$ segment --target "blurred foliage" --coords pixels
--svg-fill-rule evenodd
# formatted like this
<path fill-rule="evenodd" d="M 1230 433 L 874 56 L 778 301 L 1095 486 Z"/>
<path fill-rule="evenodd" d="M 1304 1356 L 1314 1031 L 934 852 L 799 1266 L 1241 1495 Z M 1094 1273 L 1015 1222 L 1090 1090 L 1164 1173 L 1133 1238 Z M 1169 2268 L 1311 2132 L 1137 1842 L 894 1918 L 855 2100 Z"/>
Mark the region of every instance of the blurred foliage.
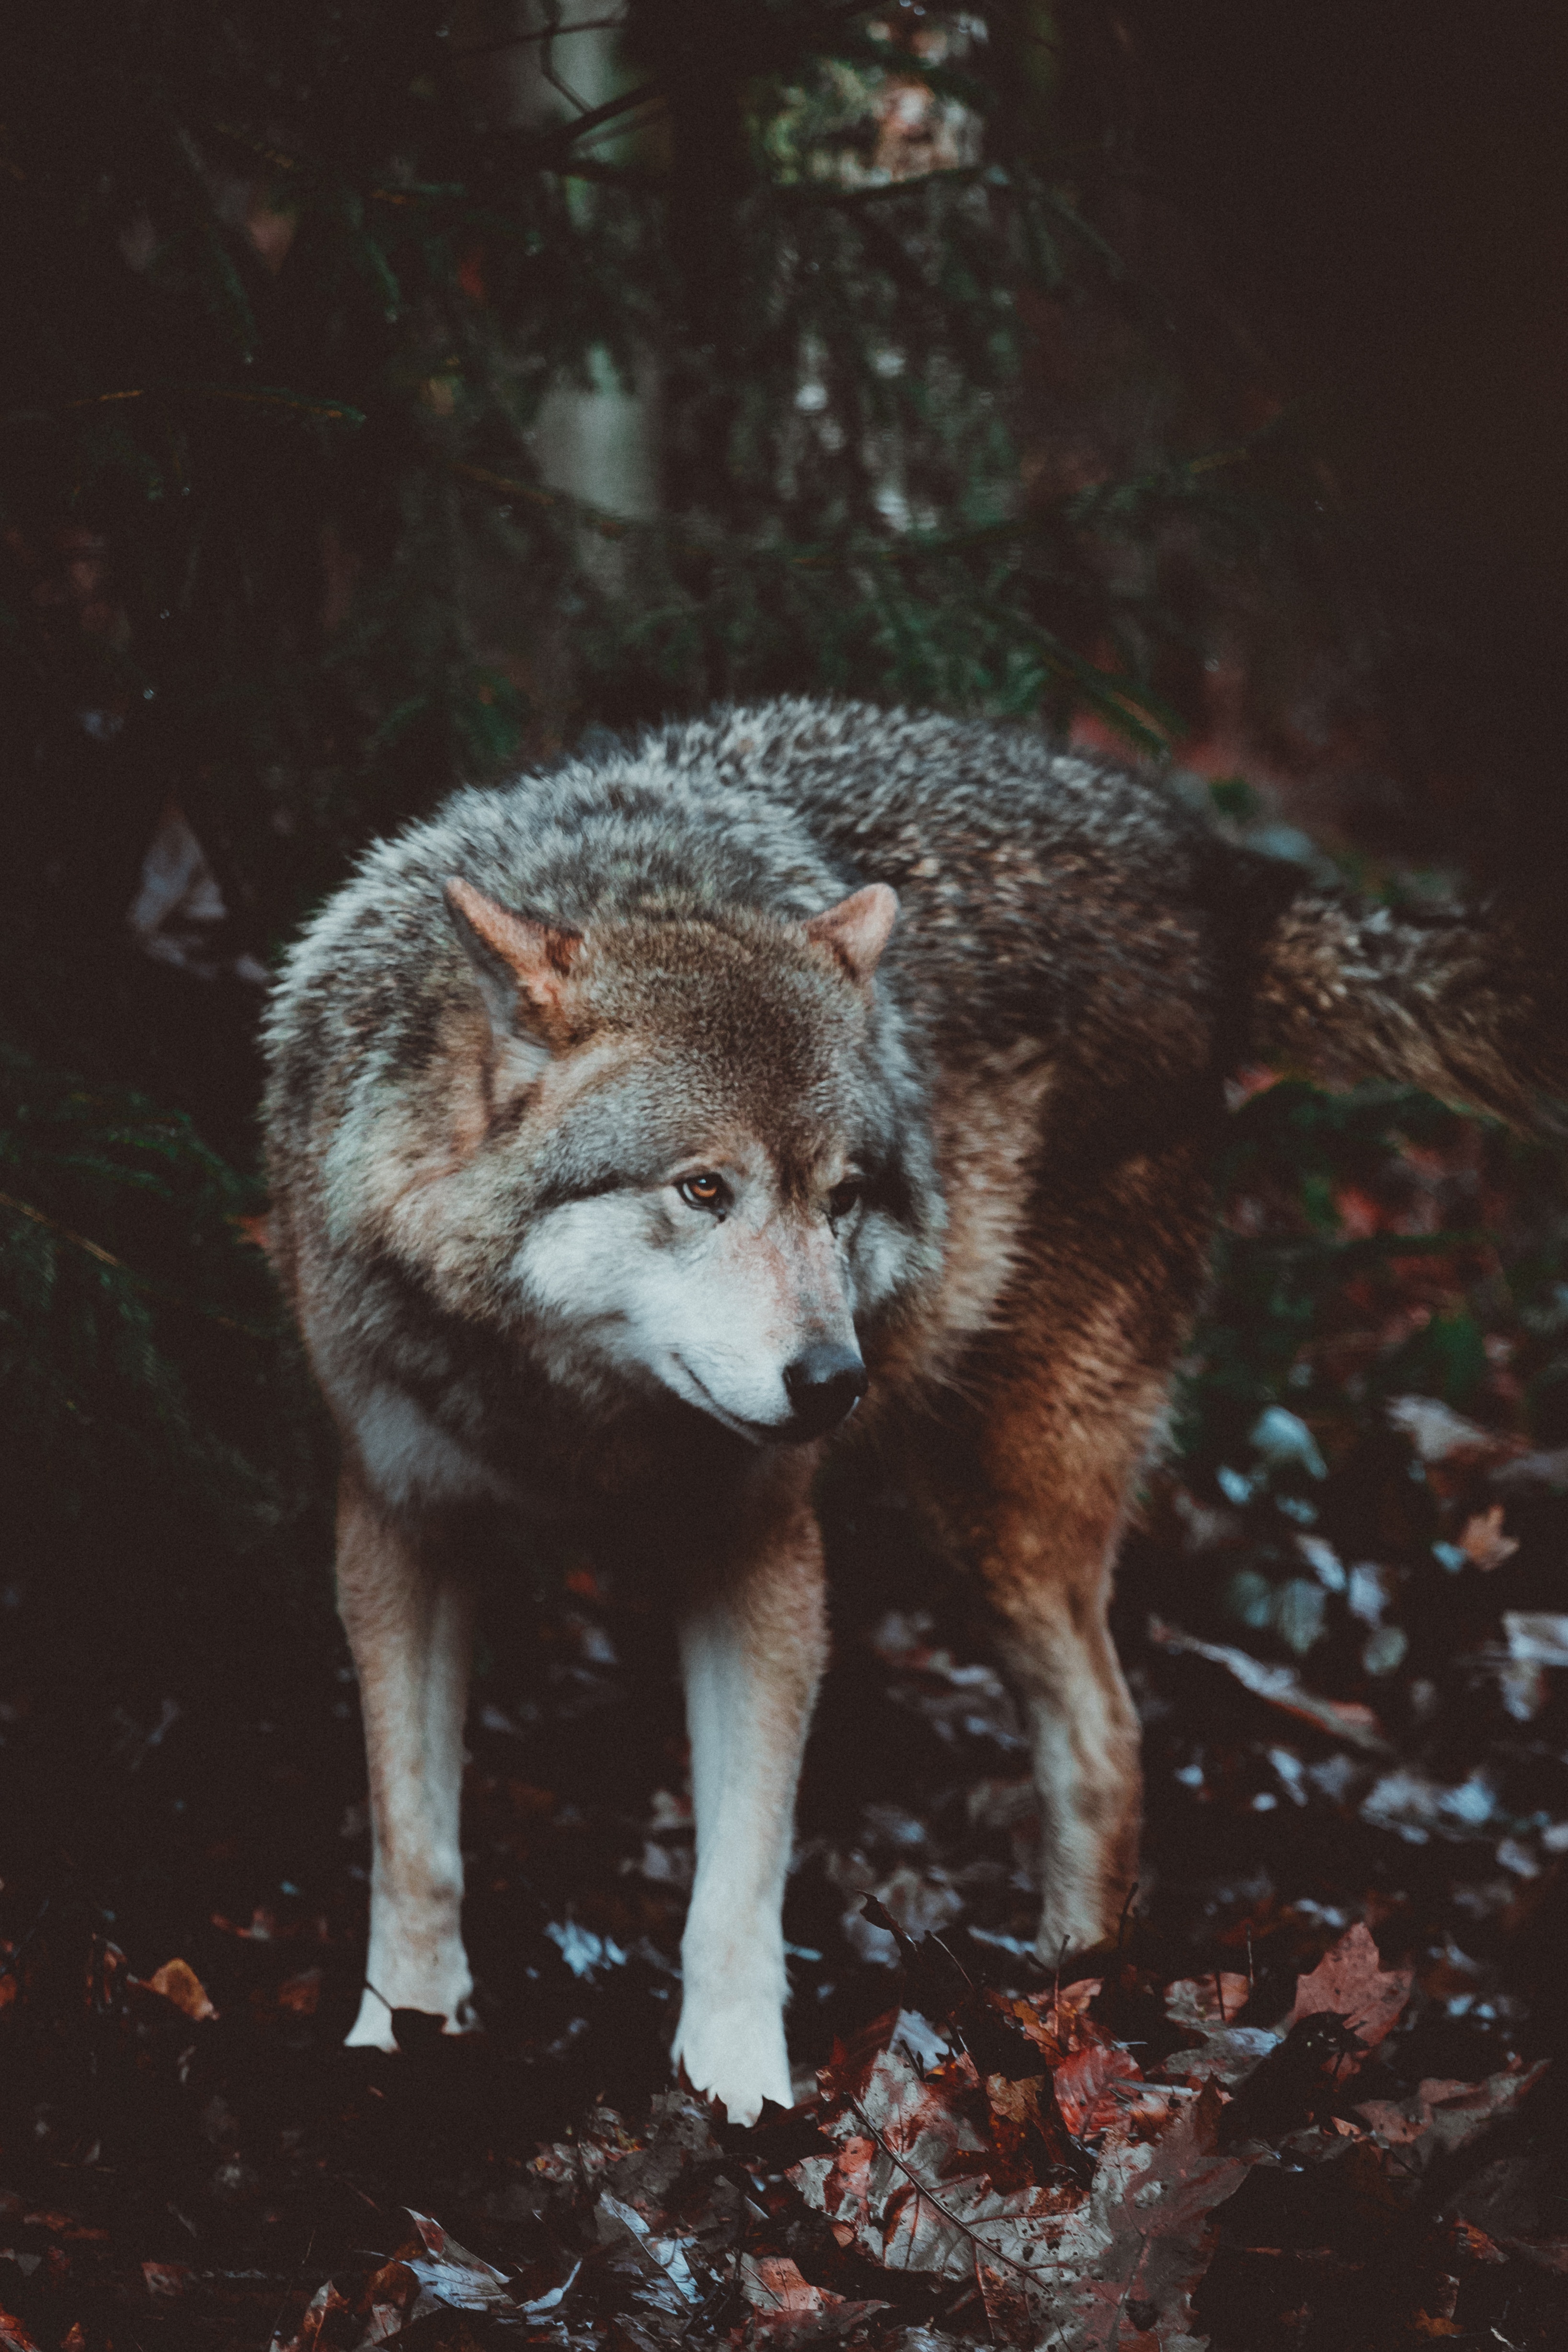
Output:
<path fill-rule="evenodd" d="M 0 1047 L 0 1408 L 6 1433 L 7 1554 L 13 1580 L 155 1572 L 176 1586 L 221 1564 L 238 1576 L 282 1570 L 307 1528 L 319 1557 L 323 1442 L 300 1359 L 259 1244 L 260 1192 L 199 1139 L 184 1115 L 165 1113 L 127 1087 L 86 1087 Z"/>
<path fill-rule="evenodd" d="M 34 887 L 41 875 L 73 900 L 175 793 L 203 841 L 251 948 L 263 955 L 366 837 L 591 720 L 623 723 L 728 696 L 813 687 L 1058 719 L 1088 703 L 1145 749 L 1160 742 L 1159 647 L 1193 645 L 1193 571 L 1222 573 L 1292 530 L 1212 368 L 1193 372 L 1152 291 L 1136 287 L 1075 198 L 1046 7 L 1006 0 L 961 21 L 795 0 L 632 1 L 622 33 L 624 94 L 576 114 L 538 68 L 539 19 L 512 5 L 270 6 L 142 0 L 109 16 L 80 5 L 11 17 L 1 38 L 0 698 L 7 769 L 32 782 L 14 870 L 8 959 L 72 980 Z M 1029 354 L 1057 316 L 1088 308 L 1125 330 L 1117 379 L 1143 416 L 1126 479 L 1031 483 Z M 658 519 L 605 514 L 545 482 L 537 431 L 549 395 L 620 378 L 657 412 Z"/>

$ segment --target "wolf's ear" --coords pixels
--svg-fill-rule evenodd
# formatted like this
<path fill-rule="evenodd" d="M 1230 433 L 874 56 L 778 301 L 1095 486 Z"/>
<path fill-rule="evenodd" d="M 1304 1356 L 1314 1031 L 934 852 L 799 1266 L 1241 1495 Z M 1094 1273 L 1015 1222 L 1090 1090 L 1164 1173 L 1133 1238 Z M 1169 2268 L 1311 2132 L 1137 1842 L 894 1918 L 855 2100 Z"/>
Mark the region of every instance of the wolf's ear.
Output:
<path fill-rule="evenodd" d="M 803 927 L 808 938 L 834 954 L 848 978 L 858 986 L 866 986 L 872 979 L 900 909 L 895 892 L 886 884 L 876 883 L 864 887 L 819 915 L 807 919 Z"/>
<path fill-rule="evenodd" d="M 560 1027 L 564 988 L 582 943 L 582 933 L 569 926 L 547 923 L 507 908 L 461 877 L 453 877 L 444 885 L 444 904 L 476 974 L 497 1036 L 503 1039 L 523 1034 L 548 1045 Z"/>

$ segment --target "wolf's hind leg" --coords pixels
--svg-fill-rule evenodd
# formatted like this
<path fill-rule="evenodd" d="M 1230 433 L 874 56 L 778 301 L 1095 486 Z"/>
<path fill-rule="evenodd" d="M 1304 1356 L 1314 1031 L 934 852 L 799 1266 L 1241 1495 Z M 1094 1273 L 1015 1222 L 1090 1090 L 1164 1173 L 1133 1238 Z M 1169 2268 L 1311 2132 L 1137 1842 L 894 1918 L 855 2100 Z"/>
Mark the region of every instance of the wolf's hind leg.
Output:
<path fill-rule="evenodd" d="M 1028 1250 L 979 1362 L 976 1415 L 956 1435 L 935 1496 L 949 1531 L 983 1579 L 1001 1622 L 1002 1658 L 1027 1718 L 1041 1822 L 1040 1955 L 1046 1959 L 1113 1937 L 1136 1876 L 1141 1810 L 1139 1727 L 1107 1626 L 1113 1572 L 1128 1501 L 1163 1411 L 1170 1377 L 1201 1284 L 1209 1230 L 1207 1170 L 1200 1143 L 1185 1142 L 1158 1159 L 1134 1158 L 1075 1190 L 1047 1185 Z"/>
<path fill-rule="evenodd" d="M 1025 1715 L 1041 1825 L 1039 1953 L 1054 1963 L 1063 1950 L 1090 1948 L 1113 1936 L 1136 1877 L 1141 1821 L 1139 1727 L 1106 1624 L 1115 1529 L 1074 1528 L 1066 1514 L 1029 1528 L 998 1513 L 982 1567 L 1002 1624 L 1002 1658 Z"/>
<path fill-rule="evenodd" d="M 695 2089 L 723 2101 L 731 2121 L 752 2124 L 766 2098 L 787 2107 L 793 2101 L 782 2018 L 787 1991 L 781 1916 L 800 1759 L 827 1645 L 821 1541 L 810 1500 L 810 1462 L 803 1453 L 775 1458 L 762 1469 L 720 1559 L 694 1581 L 680 1629 L 698 1843 L 696 1873 L 683 1944 L 684 2005 L 672 2055 Z"/>
<path fill-rule="evenodd" d="M 443 1571 L 438 1554 L 383 1511 L 350 1469 L 340 1486 L 337 1562 L 339 1605 L 357 1669 L 367 1752 L 372 1850 L 370 1937 L 364 1995 L 348 2044 L 394 2049 L 392 2011 L 404 2007 L 444 2017 L 449 2032 L 470 2027 L 472 1979 L 461 1936 L 463 1866 L 459 1835 L 464 1727 L 472 1643 L 473 1598 L 469 1585 Z"/>

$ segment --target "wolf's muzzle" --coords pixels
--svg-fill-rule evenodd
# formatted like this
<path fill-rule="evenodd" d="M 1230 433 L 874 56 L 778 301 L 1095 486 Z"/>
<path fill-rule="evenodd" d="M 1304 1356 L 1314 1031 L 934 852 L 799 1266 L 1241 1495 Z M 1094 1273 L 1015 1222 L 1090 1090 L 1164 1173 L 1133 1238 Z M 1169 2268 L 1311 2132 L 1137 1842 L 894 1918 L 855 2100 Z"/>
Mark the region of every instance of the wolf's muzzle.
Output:
<path fill-rule="evenodd" d="M 853 1410 L 870 1383 L 865 1365 L 854 1349 L 838 1343 L 822 1343 L 808 1350 L 784 1369 L 783 1381 L 794 1417 L 784 1434 L 800 1440 L 817 1438 L 835 1427 Z"/>

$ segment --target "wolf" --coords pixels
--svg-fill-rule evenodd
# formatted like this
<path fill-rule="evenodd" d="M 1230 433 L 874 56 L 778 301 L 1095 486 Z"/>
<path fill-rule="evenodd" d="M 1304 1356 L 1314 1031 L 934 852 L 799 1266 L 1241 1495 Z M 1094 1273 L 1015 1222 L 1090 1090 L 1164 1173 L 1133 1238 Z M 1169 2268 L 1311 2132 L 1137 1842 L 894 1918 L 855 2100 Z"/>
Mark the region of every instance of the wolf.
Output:
<path fill-rule="evenodd" d="M 664 727 L 494 790 L 468 790 L 365 858 L 287 955 L 270 1005 L 267 1115 L 276 1261 L 341 1442 L 336 1580 L 363 1706 L 373 1844 L 366 1985 L 350 2043 L 392 2047 L 394 2008 L 475 2023 L 461 1927 L 460 1782 L 476 1560 L 498 1516 L 578 1533 L 669 1607 L 679 1632 L 697 1839 L 674 2064 L 739 2123 L 790 2100 L 781 1911 L 798 1772 L 828 1640 L 816 1479 L 830 1451 L 848 1448 L 900 1477 L 994 1606 L 1002 1655 L 1029 1728 L 1041 1828 L 1040 1952 L 1092 1948 L 1113 1933 L 1137 1872 L 1138 1727 L 1106 1624 L 1117 1540 L 1206 1277 L 1215 1143 L 1230 1072 L 1267 1061 L 1334 1085 L 1392 1078 L 1521 1124 L 1568 1081 L 1560 968 L 1521 922 L 1362 908 L 1221 838 L 1162 782 L 1014 727 L 787 699 Z"/>

